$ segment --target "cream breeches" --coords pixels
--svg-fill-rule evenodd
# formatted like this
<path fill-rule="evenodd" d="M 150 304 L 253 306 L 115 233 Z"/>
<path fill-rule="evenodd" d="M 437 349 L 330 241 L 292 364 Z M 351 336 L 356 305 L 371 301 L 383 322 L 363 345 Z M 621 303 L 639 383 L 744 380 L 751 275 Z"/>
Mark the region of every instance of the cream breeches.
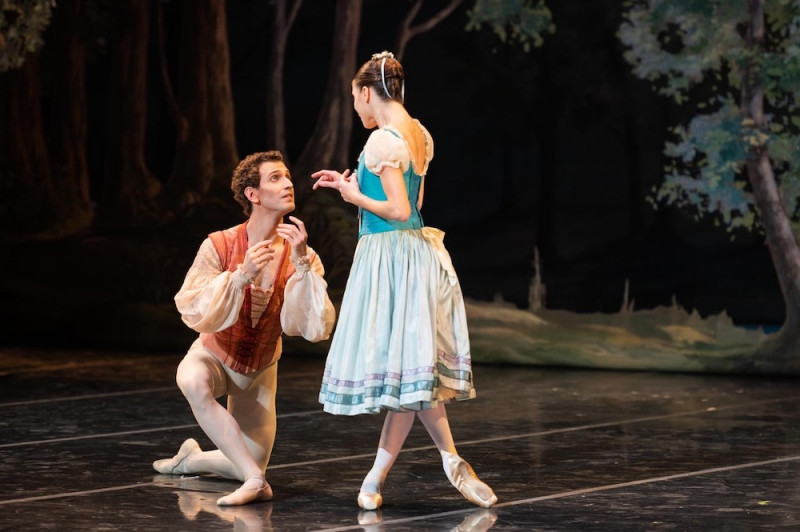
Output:
<path fill-rule="evenodd" d="M 195 473 L 214 473 L 226 478 L 244 480 L 258 476 L 263 478 L 273 449 L 276 429 L 275 399 L 277 387 L 277 362 L 253 374 L 242 374 L 234 372 L 207 350 L 198 339 L 194 342 L 177 369 L 176 382 L 189 403 L 200 426 L 216 446 L 217 450 L 191 454 L 186 469 Z M 216 400 L 223 395 L 227 395 L 227 409 L 223 408 Z"/>

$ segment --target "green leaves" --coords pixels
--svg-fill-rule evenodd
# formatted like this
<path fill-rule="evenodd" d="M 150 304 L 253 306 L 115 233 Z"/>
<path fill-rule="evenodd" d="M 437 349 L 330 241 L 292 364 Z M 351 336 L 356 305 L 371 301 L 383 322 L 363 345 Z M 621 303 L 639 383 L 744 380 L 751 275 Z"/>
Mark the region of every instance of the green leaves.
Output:
<path fill-rule="evenodd" d="M 42 35 L 51 20 L 51 0 L 0 0 L 0 73 L 19 67 L 24 63 L 27 54 L 37 51 L 44 43 Z"/>
<path fill-rule="evenodd" d="M 620 28 L 619 38 L 627 48 L 623 55 L 633 68 L 634 74 L 641 78 L 660 82 L 658 92 L 673 98 L 679 103 L 685 103 L 689 88 L 703 82 L 709 74 L 731 67 L 724 51 L 742 46 L 743 40 L 736 28 L 740 20 L 734 17 L 726 6 L 729 2 L 651 0 L 635 3 L 627 14 Z"/>
<path fill-rule="evenodd" d="M 618 35 L 626 48 L 624 55 L 636 76 L 653 82 L 656 90 L 682 104 L 692 105 L 696 112 L 687 125 L 674 128 L 676 140 L 666 143 L 664 153 L 671 161 L 665 170 L 665 180 L 650 199 L 655 204 L 671 204 L 693 207 L 699 216 L 715 216 L 731 231 L 737 228 L 752 230 L 757 227 L 756 210 L 746 177 L 747 158 L 767 150 L 782 193 L 787 214 L 798 219 L 800 199 L 800 115 L 797 106 L 800 101 L 800 2 L 789 0 L 770 1 L 765 4 L 767 25 L 763 46 L 754 46 L 746 40 L 749 15 L 747 3 L 740 0 L 642 0 L 631 3 Z M 750 90 L 763 90 L 765 115 L 762 127 L 744 116 L 739 98 L 746 79 Z"/>
<path fill-rule="evenodd" d="M 476 0 L 474 7 L 468 13 L 469 20 L 465 30 L 470 31 L 476 31 L 487 26 L 504 42 L 521 45 L 526 52 L 531 49 L 531 45 L 538 47 L 542 45 L 544 41 L 543 34 L 556 32 L 550 11 L 545 5 L 543 0 Z"/>

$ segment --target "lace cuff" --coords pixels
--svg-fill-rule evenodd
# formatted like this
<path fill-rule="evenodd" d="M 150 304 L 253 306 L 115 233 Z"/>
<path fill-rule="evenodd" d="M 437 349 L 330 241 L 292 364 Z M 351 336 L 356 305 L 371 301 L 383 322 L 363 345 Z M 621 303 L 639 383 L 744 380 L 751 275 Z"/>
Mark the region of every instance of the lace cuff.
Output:
<path fill-rule="evenodd" d="M 291 257 L 292 264 L 294 265 L 296 271 L 304 273 L 309 271 L 310 269 L 311 253 L 307 251 L 306 255 L 296 259 Z"/>
<path fill-rule="evenodd" d="M 253 283 L 253 279 L 250 275 L 245 272 L 242 264 L 239 264 L 236 269 L 232 277 L 232 281 L 239 286 L 243 287 L 249 284 Z"/>

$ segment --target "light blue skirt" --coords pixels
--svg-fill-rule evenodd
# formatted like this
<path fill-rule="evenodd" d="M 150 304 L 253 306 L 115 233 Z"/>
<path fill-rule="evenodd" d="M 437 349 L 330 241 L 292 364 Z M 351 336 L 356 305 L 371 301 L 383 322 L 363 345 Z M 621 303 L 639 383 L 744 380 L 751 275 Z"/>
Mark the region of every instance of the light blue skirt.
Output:
<path fill-rule="evenodd" d="M 449 256 L 443 244 L 443 233 L 435 228 L 402 230 L 364 235 L 359 240 L 344 295 L 338 322 L 326 363 L 319 398 L 326 412 L 343 415 L 379 412 L 383 409 L 398 411 L 416 411 L 436 407 L 439 401 L 470 399 L 476 397 L 473 384 L 467 324 L 462 293 Z"/>

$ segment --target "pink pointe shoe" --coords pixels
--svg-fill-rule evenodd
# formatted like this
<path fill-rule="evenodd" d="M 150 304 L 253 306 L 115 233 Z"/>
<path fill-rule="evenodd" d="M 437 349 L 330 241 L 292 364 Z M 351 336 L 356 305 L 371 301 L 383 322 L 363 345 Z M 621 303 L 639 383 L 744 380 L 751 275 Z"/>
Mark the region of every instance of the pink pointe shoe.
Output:
<path fill-rule="evenodd" d="M 378 492 L 372 492 L 361 489 L 357 498 L 357 502 L 359 507 L 364 510 L 376 510 L 382 506 L 382 495 Z"/>
<path fill-rule="evenodd" d="M 446 451 L 440 451 L 443 459 L 443 467 L 447 477 L 451 483 L 466 499 L 475 504 L 484 508 L 488 508 L 497 502 L 497 498 L 492 489 L 478 478 L 471 466 L 457 454 L 453 454 Z"/>

